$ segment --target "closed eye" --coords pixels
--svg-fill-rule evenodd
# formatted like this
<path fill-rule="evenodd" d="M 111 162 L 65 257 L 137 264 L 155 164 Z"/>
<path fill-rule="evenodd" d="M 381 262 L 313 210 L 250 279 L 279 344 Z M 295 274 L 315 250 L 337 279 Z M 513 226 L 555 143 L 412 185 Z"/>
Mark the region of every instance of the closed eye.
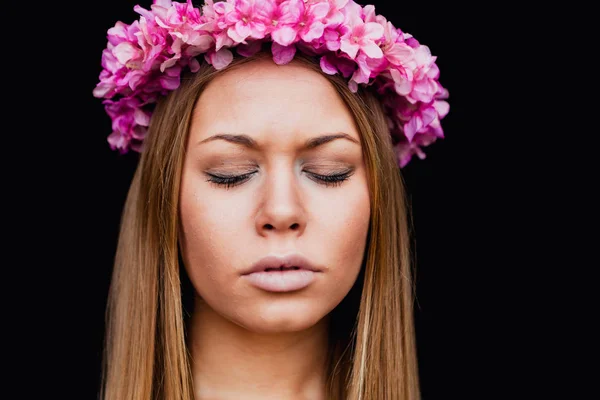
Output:
<path fill-rule="evenodd" d="M 350 170 L 343 173 L 323 175 L 309 172 L 307 172 L 311 178 L 310 179 L 327 187 L 332 187 L 339 186 L 353 174 L 354 170 Z M 229 176 L 221 176 L 207 173 L 208 177 L 207 181 L 215 184 L 220 187 L 230 188 L 241 184 L 248 180 L 255 172 L 245 174 Z"/>

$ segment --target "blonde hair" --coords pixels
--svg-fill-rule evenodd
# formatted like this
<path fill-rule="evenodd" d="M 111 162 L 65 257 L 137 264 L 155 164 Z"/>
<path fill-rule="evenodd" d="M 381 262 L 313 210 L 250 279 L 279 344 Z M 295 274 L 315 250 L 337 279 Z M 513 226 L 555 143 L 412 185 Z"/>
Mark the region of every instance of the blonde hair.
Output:
<path fill-rule="evenodd" d="M 253 56 L 236 58 L 225 70 L 217 71 L 206 63 L 196 74 L 187 74 L 182 80 L 181 86 L 160 101 L 155 108 L 145 144 L 125 202 L 106 311 L 106 327 L 100 393 L 101 400 L 194 400 L 190 356 L 186 343 L 186 299 L 192 290 L 181 261 L 178 245 L 178 207 L 180 183 L 187 136 L 193 108 L 201 92 L 217 74 L 271 54 L 260 52 Z M 363 266 L 355 284 L 346 297 L 331 313 L 330 348 L 328 355 L 327 399 L 335 400 L 414 400 L 420 398 L 413 314 L 413 276 L 411 251 L 409 210 L 406 203 L 404 187 L 381 104 L 370 90 L 362 87 L 353 94 L 342 76 L 324 74 L 315 58 L 298 52 L 294 59 L 328 79 L 344 101 L 353 115 L 361 138 L 371 200 L 371 217 Z"/>

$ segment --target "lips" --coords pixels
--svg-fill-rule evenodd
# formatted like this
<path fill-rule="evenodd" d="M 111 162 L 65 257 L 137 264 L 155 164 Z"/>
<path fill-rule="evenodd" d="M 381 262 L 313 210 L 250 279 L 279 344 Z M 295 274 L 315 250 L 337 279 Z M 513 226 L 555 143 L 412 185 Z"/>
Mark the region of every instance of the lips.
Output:
<path fill-rule="evenodd" d="M 316 272 L 322 272 L 322 270 L 316 266 L 306 258 L 298 253 L 293 253 L 283 256 L 273 255 L 269 255 L 261 259 L 255 263 L 248 269 L 243 272 L 242 275 L 248 275 L 253 273 L 274 271 L 297 270 L 304 270 Z"/>
<path fill-rule="evenodd" d="M 295 292 L 307 288 L 319 280 L 317 276 L 323 271 L 297 252 L 286 256 L 269 255 L 263 258 L 254 264 L 242 274 L 242 279 L 244 279 L 251 285 L 261 290 L 269 292 Z"/>

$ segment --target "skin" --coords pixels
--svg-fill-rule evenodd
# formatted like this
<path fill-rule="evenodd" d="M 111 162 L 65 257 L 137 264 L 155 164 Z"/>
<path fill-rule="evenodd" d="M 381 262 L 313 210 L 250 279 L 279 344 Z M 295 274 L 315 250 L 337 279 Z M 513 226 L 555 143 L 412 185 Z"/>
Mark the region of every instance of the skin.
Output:
<path fill-rule="evenodd" d="M 193 373 L 197 399 L 325 399 L 325 358 L 327 347 L 328 314 L 343 300 L 355 282 L 363 261 L 370 218 L 370 200 L 360 138 L 351 113 L 327 79 L 295 61 L 280 67 L 268 58 L 239 66 L 220 75 L 210 83 L 200 97 L 194 110 L 183 169 L 180 203 L 180 242 L 186 270 L 196 290 L 195 308 L 190 325 L 189 344 L 193 361 Z M 296 292 L 272 293 L 252 286 L 241 274 L 261 258 L 270 254 L 283 255 L 299 252 L 323 270 L 311 285 Z M 253 149 L 221 139 L 199 143 L 218 133 L 246 134 L 258 143 L 259 148 Z M 337 139 L 312 149 L 301 149 L 306 141 L 317 136 L 344 132 L 356 140 Z M 208 181 L 210 174 L 234 176 L 253 173 L 231 188 Z M 349 178 L 334 186 L 327 186 L 312 174 L 322 175 L 343 173 L 350 171 Z"/>

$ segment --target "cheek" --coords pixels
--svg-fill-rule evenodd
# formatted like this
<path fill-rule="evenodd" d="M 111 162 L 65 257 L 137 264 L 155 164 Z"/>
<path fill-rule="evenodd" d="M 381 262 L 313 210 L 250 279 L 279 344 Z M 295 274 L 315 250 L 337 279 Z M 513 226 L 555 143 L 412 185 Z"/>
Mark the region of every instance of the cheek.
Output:
<path fill-rule="evenodd" d="M 227 277 L 235 272 L 231 256 L 236 250 L 244 242 L 240 236 L 242 230 L 240 224 L 243 219 L 240 214 L 245 212 L 238 207 L 231 207 L 227 202 L 217 201 L 211 198 L 211 192 L 194 186 L 192 182 L 192 185 L 186 184 L 182 186 L 179 210 L 180 214 L 180 238 L 185 267 L 198 292 L 203 292 L 208 289 L 215 290 L 226 286 Z"/>
<path fill-rule="evenodd" d="M 335 248 L 341 249 L 336 253 L 342 257 L 350 256 L 355 257 L 365 245 L 370 219 L 370 197 L 365 177 L 360 173 L 354 184 L 343 191 L 339 190 L 339 195 L 332 198 L 328 203 L 327 207 L 323 207 L 318 218 L 319 222 L 317 224 L 322 232 L 327 233 L 328 237 L 324 238 L 324 243 L 328 243 Z M 343 263 L 335 265 L 345 265 Z"/>
<path fill-rule="evenodd" d="M 247 220 L 248 210 L 245 206 L 248 202 L 241 202 L 239 198 L 219 189 L 210 188 L 203 177 L 198 177 L 192 168 L 184 169 L 179 204 L 181 229 L 188 253 L 207 253 L 219 257 L 222 253 L 231 254 L 230 249 L 241 244 L 239 236 L 244 230 L 241 224 Z"/>
<path fill-rule="evenodd" d="M 317 248 L 321 248 L 326 252 L 323 256 L 328 262 L 331 281 L 334 285 L 328 288 L 339 298 L 345 296 L 356 280 L 364 257 L 370 221 L 370 198 L 366 181 L 362 181 L 350 190 L 345 192 L 343 197 L 323 208 L 318 218 L 319 222 L 314 233 L 319 238 L 312 243 L 320 243 Z"/>

